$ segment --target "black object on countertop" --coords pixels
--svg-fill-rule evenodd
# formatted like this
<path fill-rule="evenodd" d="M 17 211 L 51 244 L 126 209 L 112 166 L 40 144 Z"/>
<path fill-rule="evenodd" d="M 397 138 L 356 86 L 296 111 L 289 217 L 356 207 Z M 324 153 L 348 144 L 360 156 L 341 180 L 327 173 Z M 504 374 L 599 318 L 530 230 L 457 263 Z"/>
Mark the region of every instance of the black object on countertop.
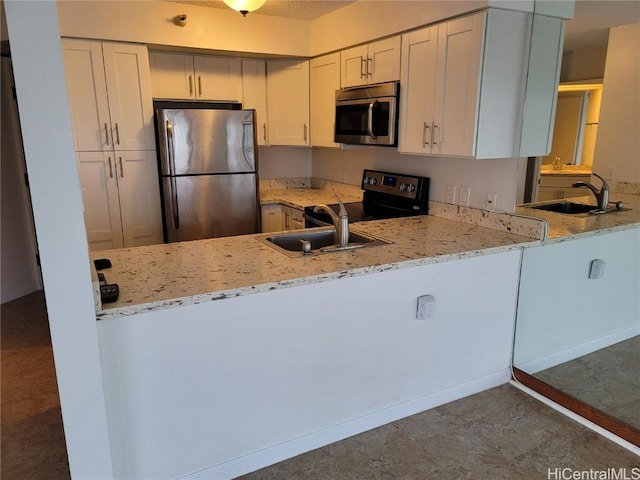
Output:
<path fill-rule="evenodd" d="M 101 299 L 102 303 L 109 303 L 117 301 L 119 294 L 119 288 L 118 284 L 108 284 L 106 278 L 102 272 L 97 274 L 100 284 L 100 291 Z"/>
<path fill-rule="evenodd" d="M 111 261 L 109 259 L 103 258 L 102 259 L 98 259 L 94 260 L 94 265 L 96 270 L 100 270 L 107 269 L 112 267 Z"/>

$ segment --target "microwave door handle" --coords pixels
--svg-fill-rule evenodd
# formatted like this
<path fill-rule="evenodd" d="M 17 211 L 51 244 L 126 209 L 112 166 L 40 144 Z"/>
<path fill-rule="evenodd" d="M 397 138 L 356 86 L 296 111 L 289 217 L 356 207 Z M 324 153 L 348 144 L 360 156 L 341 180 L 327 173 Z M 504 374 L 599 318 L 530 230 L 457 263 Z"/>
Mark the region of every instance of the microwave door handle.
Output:
<path fill-rule="evenodd" d="M 373 111 L 375 104 L 375 103 L 379 103 L 377 101 L 369 104 L 368 113 L 368 126 L 367 124 L 368 132 L 369 136 L 373 138 L 373 139 L 377 139 L 376 135 L 373 132 Z"/>

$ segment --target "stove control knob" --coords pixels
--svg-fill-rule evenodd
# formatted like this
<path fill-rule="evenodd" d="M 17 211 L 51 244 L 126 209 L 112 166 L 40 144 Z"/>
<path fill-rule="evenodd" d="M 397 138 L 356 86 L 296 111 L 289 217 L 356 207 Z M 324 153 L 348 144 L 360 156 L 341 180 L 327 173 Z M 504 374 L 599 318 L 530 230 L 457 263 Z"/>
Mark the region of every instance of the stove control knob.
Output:
<path fill-rule="evenodd" d="M 407 190 L 407 185 L 406 185 L 403 183 L 401 183 L 399 187 L 400 191 L 404 191 Z"/>
<path fill-rule="evenodd" d="M 416 190 L 416 186 L 414 185 L 408 185 L 407 187 L 407 191 L 412 192 Z"/>
<path fill-rule="evenodd" d="M 365 175 L 363 182 L 365 183 L 363 184 L 368 184 L 369 182 L 369 177 L 366 177 Z"/>
<path fill-rule="evenodd" d="M 377 183 L 375 178 L 370 178 L 369 182 L 371 185 L 375 185 Z"/>

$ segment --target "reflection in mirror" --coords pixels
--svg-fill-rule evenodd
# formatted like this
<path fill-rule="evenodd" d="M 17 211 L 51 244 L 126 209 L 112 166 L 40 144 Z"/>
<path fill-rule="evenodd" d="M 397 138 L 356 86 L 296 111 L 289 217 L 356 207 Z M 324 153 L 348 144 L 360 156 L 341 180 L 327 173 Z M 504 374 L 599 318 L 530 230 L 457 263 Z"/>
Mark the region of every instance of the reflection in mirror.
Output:
<path fill-rule="evenodd" d="M 546 245 L 524 250 L 522 263 L 513 363 L 516 368 L 621 422 L 628 424 L 640 434 L 640 268 L 640 228 Z"/>

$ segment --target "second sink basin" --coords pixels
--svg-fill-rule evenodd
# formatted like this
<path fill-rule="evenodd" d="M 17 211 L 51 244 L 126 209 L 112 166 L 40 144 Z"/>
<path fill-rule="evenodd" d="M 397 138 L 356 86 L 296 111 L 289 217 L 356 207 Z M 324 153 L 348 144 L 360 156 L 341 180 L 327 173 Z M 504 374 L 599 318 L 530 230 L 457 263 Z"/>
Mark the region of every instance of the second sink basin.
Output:
<path fill-rule="evenodd" d="M 387 244 L 392 243 L 385 240 L 356 231 L 350 230 L 349 235 L 349 244 L 345 247 L 339 247 L 335 228 L 331 227 L 321 227 L 264 235 L 257 238 L 258 240 L 290 256 L 295 257 L 305 255 L 303 248 L 304 241 L 309 242 L 311 249 L 311 254 L 327 253 L 335 251 L 340 251 L 372 246 Z"/>
<path fill-rule="evenodd" d="M 562 202 L 550 203 L 535 205 L 530 205 L 530 208 L 555 212 L 557 213 L 572 214 L 582 214 L 590 212 L 596 210 L 597 206 L 564 201 Z"/>

